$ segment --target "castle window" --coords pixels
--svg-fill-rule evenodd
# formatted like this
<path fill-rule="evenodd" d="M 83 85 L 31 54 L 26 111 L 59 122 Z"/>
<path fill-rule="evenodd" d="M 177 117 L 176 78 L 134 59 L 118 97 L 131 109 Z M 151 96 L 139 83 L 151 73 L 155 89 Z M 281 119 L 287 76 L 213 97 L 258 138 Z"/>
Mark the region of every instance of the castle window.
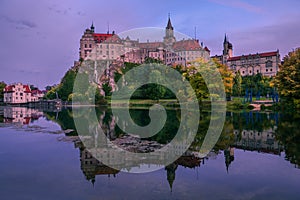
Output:
<path fill-rule="evenodd" d="M 266 62 L 266 67 L 272 67 L 272 60 L 271 62 L 270 60 Z"/>
<path fill-rule="evenodd" d="M 250 69 L 249 73 L 251 74 L 252 72 Z"/>
<path fill-rule="evenodd" d="M 259 73 L 259 70 L 257 70 L 257 73 Z"/>
<path fill-rule="evenodd" d="M 268 72 L 268 69 L 266 69 L 266 72 Z"/>
<path fill-rule="evenodd" d="M 89 44 L 89 48 L 92 48 L 92 44 Z"/>
<path fill-rule="evenodd" d="M 269 70 L 272 71 L 272 68 Z"/>
<path fill-rule="evenodd" d="M 242 74 L 246 73 L 244 72 L 246 71 L 242 71 Z"/>
<path fill-rule="evenodd" d="M 85 44 L 84 47 L 87 48 L 87 44 Z"/>

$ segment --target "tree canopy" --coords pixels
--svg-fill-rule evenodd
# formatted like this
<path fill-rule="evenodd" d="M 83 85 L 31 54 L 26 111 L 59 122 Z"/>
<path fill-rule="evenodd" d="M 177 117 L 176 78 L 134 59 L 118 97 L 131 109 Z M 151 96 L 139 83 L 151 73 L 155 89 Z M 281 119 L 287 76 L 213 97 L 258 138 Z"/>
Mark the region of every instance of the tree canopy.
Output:
<path fill-rule="evenodd" d="M 3 95 L 4 97 L 3 93 L 3 89 L 6 87 L 6 83 L 2 81 L 1 83 L 0 81 L 0 101 L 3 100 Z"/>
<path fill-rule="evenodd" d="M 281 98 L 290 101 L 296 100 L 300 100 L 300 48 L 288 53 L 288 55 L 284 57 L 283 63 L 279 67 L 279 71 L 274 81 L 272 82 L 276 88 L 277 88 Z"/>

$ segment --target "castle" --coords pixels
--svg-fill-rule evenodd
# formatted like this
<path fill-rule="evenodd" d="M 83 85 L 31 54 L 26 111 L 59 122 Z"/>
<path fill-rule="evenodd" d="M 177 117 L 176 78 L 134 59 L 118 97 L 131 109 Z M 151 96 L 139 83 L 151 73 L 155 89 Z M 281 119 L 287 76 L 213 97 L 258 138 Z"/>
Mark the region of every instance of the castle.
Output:
<path fill-rule="evenodd" d="M 112 91 L 115 91 L 116 87 L 114 80 L 114 73 L 123 66 L 124 62 L 138 63 L 141 64 L 145 62 L 147 58 L 152 58 L 160 61 L 166 65 L 175 65 L 188 66 L 189 62 L 199 58 L 206 60 L 213 58 L 217 59 L 221 63 L 227 65 L 234 73 L 240 72 L 242 76 L 253 75 L 260 73 L 265 76 L 275 76 L 279 69 L 280 59 L 279 50 L 275 51 L 237 56 L 233 56 L 233 45 L 230 43 L 226 34 L 223 43 L 223 54 L 210 57 L 210 50 L 195 38 L 177 40 L 174 34 L 174 29 L 169 15 L 165 30 L 165 34 L 161 41 L 144 42 L 140 42 L 139 39 L 133 40 L 129 36 L 122 38 L 113 31 L 105 33 L 96 33 L 93 23 L 90 28 L 86 29 L 80 40 L 79 57 L 79 61 L 88 60 L 100 60 L 102 63 L 100 68 L 104 69 L 104 74 L 100 77 L 97 76 L 99 68 L 95 67 L 95 75 L 94 80 L 96 80 L 100 88 L 101 94 L 105 94 L 101 89 L 103 83 L 108 83 L 112 87 Z M 75 67 L 79 67 L 81 62 L 75 62 Z"/>
<path fill-rule="evenodd" d="M 208 60 L 210 56 L 210 51 L 207 47 L 203 47 L 203 43 L 199 44 L 199 40 L 195 39 L 185 39 L 178 41 L 174 35 L 174 29 L 171 22 L 170 15 L 165 30 L 165 35 L 160 42 L 139 42 L 139 40 L 131 40 L 128 35 L 126 38 L 120 38 L 114 31 L 111 33 L 95 33 L 95 28 L 93 24 L 89 29 L 86 29 L 80 41 L 79 58 L 81 60 L 88 59 L 91 54 L 93 48 L 97 47 L 99 50 L 97 58 L 101 60 L 122 60 L 123 62 L 142 63 L 144 62 L 146 58 L 153 58 L 162 61 L 163 64 L 169 65 L 178 64 L 186 66 L 188 62 L 192 61 L 198 58 L 202 58 Z"/>
<path fill-rule="evenodd" d="M 225 36 L 223 44 L 223 54 L 221 55 L 217 55 L 210 57 L 216 59 L 223 64 L 224 64 L 231 68 L 235 73 L 239 71 L 242 76 L 253 75 L 260 73 L 265 76 L 275 76 L 277 73 L 279 69 L 280 59 L 279 50 L 277 49 L 276 51 L 259 53 L 253 54 L 243 55 L 237 56 L 233 56 L 233 47 L 232 43 L 230 43 L 226 34 L 225 35 Z"/>

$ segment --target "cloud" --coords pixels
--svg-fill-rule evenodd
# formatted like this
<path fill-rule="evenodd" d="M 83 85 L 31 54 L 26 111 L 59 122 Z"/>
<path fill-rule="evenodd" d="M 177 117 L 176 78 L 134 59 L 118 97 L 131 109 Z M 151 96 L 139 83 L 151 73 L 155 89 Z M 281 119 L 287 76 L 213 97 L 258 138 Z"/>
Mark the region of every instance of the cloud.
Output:
<path fill-rule="evenodd" d="M 229 40 L 233 45 L 234 55 L 236 56 L 244 54 L 245 55 L 251 53 L 263 52 L 270 51 L 275 51 L 279 49 L 282 59 L 290 51 L 294 48 L 300 47 L 300 43 L 299 39 L 300 31 L 299 23 L 297 20 L 300 16 L 296 17 L 295 16 L 295 20 L 285 21 L 278 22 L 273 24 L 262 26 L 255 26 L 250 28 L 242 29 L 236 29 L 226 34 L 229 35 Z M 224 35 L 220 34 L 216 39 L 216 37 L 210 38 L 206 41 L 208 45 L 212 50 L 211 55 L 221 54 L 222 52 L 223 46 L 222 46 Z"/>
<path fill-rule="evenodd" d="M 54 5 L 48 6 L 48 10 L 54 13 L 62 15 L 67 15 L 72 14 L 70 15 L 86 16 L 86 14 L 84 12 L 80 11 L 76 11 L 69 7 L 67 8 L 59 8 L 56 4 L 52 4 Z"/>
<path fill-rule="evenodd" d="M 211 2 L 225 6 L 229 6 L 235 8 L 239 8 L 250 12 L 261 13 L 262 11 L 263 10 L 259 7 L 255 6 L 243 1 L 239 0 L 232 0 L 228 1 L 220 0 L 208 0 Z"/>
<path fill-rule="evenodd" d="M 34 22 L 27 20 L 19 20 L 13 19 L 7 16 L 1 15 L 0 14 L 0 19 L 1 19 L 7 22 L 18 26 L 15 28 L 19 29 L 32 28 L 36 28 L 37 26 Z"/>
<path fill-rule="evenodd" d="M 296 19 L 295 21 L 283 22 L 276 24 L 260 27 L 255 27 L 249 30 L 237 31 L 233 33 L 233 39 L 239 42 L 236 45 L 241 53 L 245 53 L 243 49 L 247 49 L 243 47 L 247 47 L 249 53 L 255 51 L 261 51 L 274 50 L 279 49 L 282 55 L 286 55 L 290 51 L 292 47 L 299 47 L 300 43 L 299 39 L 300 31 L 299 23 Z"/>

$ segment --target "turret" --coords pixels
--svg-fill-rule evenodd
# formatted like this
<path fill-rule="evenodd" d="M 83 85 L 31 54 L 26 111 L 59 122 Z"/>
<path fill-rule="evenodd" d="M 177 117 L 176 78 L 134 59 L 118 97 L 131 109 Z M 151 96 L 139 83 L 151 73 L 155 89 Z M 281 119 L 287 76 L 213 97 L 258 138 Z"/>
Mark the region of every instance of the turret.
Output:
<path fill-rule="evenodd" d="M 176 43 L 176 38 L 174 36 L 174 29 L 171 22 L 170 16 L 169 14 L 167 25 L 166 27 L 164 41 L 165 45 L 170 46 L 172 46 L 175 41 Z"/>
<path fill-rule="evenodd" d="M 227 58 L 225 59 L 232 57 L 233 57 L 233 46 L 229 41 L 227 35 L 225 34 L 223 45 L 223 56 Z"/>
<path fill-rule="evenodd" d="M 95 28 L 93 24 L 93 21 L 92 24 L 90 28 L 93 33 L 95 32 Z"/>

